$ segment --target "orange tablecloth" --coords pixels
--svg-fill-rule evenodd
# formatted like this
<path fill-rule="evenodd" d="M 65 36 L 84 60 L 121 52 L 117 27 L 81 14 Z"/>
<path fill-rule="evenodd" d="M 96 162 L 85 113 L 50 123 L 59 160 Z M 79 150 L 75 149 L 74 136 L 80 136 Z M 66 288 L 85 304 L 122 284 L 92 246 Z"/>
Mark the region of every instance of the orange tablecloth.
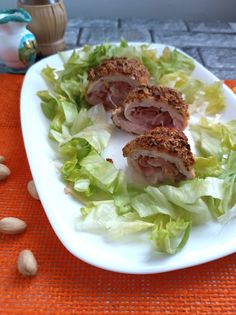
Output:
<path fill-rule="evenodd" d="M 21 235 L 15 236 L 0 235 L 0 315 L 17 314 L 23 315 L 30 314 L 81 314 L 114 314 L 125 315 L 166 314 L 236 314 L 236 254 L 199 266 L 177 271 L 162 274 L 150 275 L 129 275 L 113 273 L 95 268 L 73 257 L 62 245 L 55 235 L 39 202 L 31 198 L 26 189 L 27 183 L 31 178 L 22 140 L 19 115 L 19 97 L 23 77 L 19 75 L 13 75 L 1 74 L 0 79 L 0 155 L 6 156 L 6 163 L 12 171 L 11 176 L 5 181 L 0 183 L 0 217 L 9 216 L 16 216 L 28 222 L 28 230 Z M 37 276 L 31 279 L 22 277 L 16 270 L 16 261 L 19 251 L 28 247 L 34 252 L 39 264 L 39 271 Z M 227 82 L 231 87 L 236 86 L 236 81 Z"/>

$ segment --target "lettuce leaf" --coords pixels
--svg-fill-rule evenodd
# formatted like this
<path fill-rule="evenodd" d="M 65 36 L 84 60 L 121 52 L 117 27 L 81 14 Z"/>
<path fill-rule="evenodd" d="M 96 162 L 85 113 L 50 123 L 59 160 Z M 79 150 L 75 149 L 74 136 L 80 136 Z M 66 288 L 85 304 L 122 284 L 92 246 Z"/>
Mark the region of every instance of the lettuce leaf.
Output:
<path fill-rule="evenodd" d="M 73 134 L 72 138 L 74 139 L 78 138 L 82 138 L 86 140 L 89 144 L 95 148 L 98 153 L 102 152 L 106 148 L 108 144 L 110 139 L 113 126 L 109 120 L 107 115 L 102 105 L 97 105 L 86 111 L 81 110 L 78 116 L 75 120 L 71 130 Z"/>
<path fill-rule="evenodd" d="M 227 157 L 227 159 L 225 156 L 224 163 L 224 171 L 221 177 L 226 178 L 232 176 L 234 176 L 236 172 L 236 151 L 229 151 Z"/>
<path fill-rule="evenodd" d="M 159 81 L 158 80 L 158 85 L 164 86 L 176 89 L 182 92 L 184 88 L 188 85 L 190 78 L 188 74 L 182 71 L 179 71 L 175 72 L 163 75 Z M 185 98 L 186 100 L 186 97 Z"/>
<path fill-rule="evenodd" d="M 83 192 L 90 193 L 90 189 L 93 187 L 104 191 L 108 193 L 113 193 L 117 185 L 118 178 L 119 172 L 113 165 L 102 158 L 95 150 L 90 148 L 89 153 L 86 145 L 82 146 L 79 152 L 75 151 L 71 158 L 65 162 L 62 168 L 62 172 L 64 179 L 75 183 L 75 188 L 78 192 L 81 184 L 80 180 L 87 181 L 87 186 L 83 185 Z M 80 160 L 78 157 L 78 154 L 80 154 Z M 85 155 L 82 157 L 81 159 L 81 155 Z M 87 187 L 87 191 L 85 188 Z"/>
<path fill-rule="evenodd" d="M 192 180 L 184 181 L 177 187 L 169 185 L 164 185 L 159 187 L 160 190 L 168 200 L 181 207 L 186 208 L 188 211 L 188 206 L 192 204 L 194 205 L 201 197 L 206 196 L 210 196 L 217 199 L 223 199 L 224 196 L 223 187 L 224 182 L 223 179 L 211 177 L 208 177 L 204 179 L 200 178 L 196 178 Z"/>
<path fill-rule="evenodd" d="M 207 157 L 212 156 L 216 156 L 220 160 L 222 159 L 223 155 L 231 150 L 236 150 L 236 120 L 231 121 L 226 123 L 215 123 L 209 122 L 206 118 L 202 118 L 199 123 L 200 124 L 190 126 L 190 130 L 195 141 L 196 147 L 199 151 L 202 156 Z"/>
<path fill-rule="evenodd" d="M 207 104 L 206 109 L 206 114 L 209 115 L 214 115 L 221 112 L 225 109 L 226 105 L 225 98 L 222 89 L 222 82 L 218 81 L 219 82 L 214 82 L 214 83 L 210 85 L 206 85 L 203 90 L 204 94 L 202 97 Z"/>
<path fill-rule="evenodd" d="M 124 172 L 120 170 L 117 178 L 117 182 L 114 193 L 114 202 L 117 208 L 117 211 L 119 215 L 129 212 L 132 210 L 131 203 L 131 194 L 129 190 L 128 192 L 128 187 L 126 177 Z"/>
<path fill-rule="evenodd" d="M 183 72 L 190 75 L 194 69 L 195 68 L 194 61 L 190 58 L 176 50 L 171 51 L 169 48 L 165 48 L 162 55 L 161 56 L 158 61 L 158 65 L 159 71 L 156 71 L 155 76 L 156 79 L 158 83 L 158 80 L 162 77 L 167 74 L 179 71 L 181 70 Z"/>
<path fill-rule="evenodd" d="M 89 154 L 92 148 L 91 145 L 84 139 L 81 138 L 77 139 L 73 139 L 67 142 L 59 147 L 58 150 L 62 157 L 66 159 L 68 163 L 69 162 L 75 158 L 79 161 L 80 160 Z"/>
<path fill-rule="evenodd" d="M 87 175 L 90 180 L 91 184 L 107 192 L 113 193 L 115 189 L 117 182 L 119 172 L 113 165 L 113 164 L 108 162 L 101 157 L 96 151 L 92 150 L 85 158 L 80 161 L 81 172 L 82 172 Z"/>
<path fill-rule="evenodd" d="M 223 191 L 223 197 L 218 196 L 218 197 L 210 195 L 204 199 L 208 206 L 209 210 L 213 216 L 223 223 L 235 216 L 236 192 L 236 150 L 235 152 L 236 144 L 236 121 L 230 121 L 226 123 L 212 123 L 205 119 L 201 119 L 199 125 L 191 126 L 191 131 L 194 138 L 196 146 L 200 153 L 205 157 L 198 157 L 195 167 L 196 173 L 199 176 L 203 177 L 213 175 L 218 176 L 221 181 L 223 181 L 222 187 Z"/>
<path fill-rule="evenodd" d="M 76 222 L 76 226 L 78 230 L 83 231 L 104 232 L 104 231 L 108 232 L 109 236 L 113 238 L 120 238 L 125 236 L 129 234 L 133 234 L 139 232 L 152 228 L 154 225 L 153 223 L 147 222 L 140 220 L 136 213 L 127 213 L 120 216 L 117 214 L 117 210 L 115 205 L 112 200 L 105 200 L 103 201 L 95 202 L 91 202 L 90 206 L 86 208 L 82 208 L 81 211 L 83 217 L 79 217 Z"/>
<path fill-rule="evenodd" d="M 185 100 L 189 105 L 189 109 L 190 113 L 199 112 L 204 112 L 205 110 L 206 115 L 214 115 L 221 112 L 225 109 L 226 105 L 225 98 L 223 92 L 222 86 L 222 82 L 218 81 L 211 84 L 205 84 L 200 80 L 194 79 L 190 77 L 187 73 L 181 70 L 176 72 L 164 75 L 159 81 L 158 84 L 159 85 L 167 86 L 178 90 L 182 93 Z"/>
<path fill-rule="evenodd" d="M 217 207 L 215 206 L 210 209 L 213 216 L 217 218 L 219 222 L 224 223 L 228 222 L 231 219 L 236 216 L 236 151 L 230 151 L 227 157 L 228 158 L 224 158 L 223 163 L 223 171 L 220 177 L 224 179 L 224 197 L 217 205 Z"/>
<path fill-rule="evenodd" d="M 138 213 L 140 217 L 146 217 L 158 214 L 158 213 L 162 213 L 168 215 L 173 218 L 177 218 L 177 214 L 176 214 L 173 206 L 168 200 L 161 192 L 158 188 L 150 186 L 148 186 L 145 190 L 144 188 L 145 193 L 139 194 L 140 195 L 134 197 L 131 202 L 132 206 Z"/>
<path fill-rule="evenodd" d="M 236 215 L 236 173 L 234 176 L 228 177 L 224 180 L 224 196 L 225 197 L 220 200 L 212 200 L 210 197 L 207 201 L 209 208 L 210 211 L 213 217 L 215 217 L 218 221 L 222 223 L 226 223 Z"/>
<path fill-rule="evenodd" d="M 175 254 L 183 248 L 187 241 L 189 237 L 191 230 L 191 221 L 186 221 L 180 217 L 176 220 L 171 219 L 169 216 L 161 215 L 157 218 L 157 222 L 152 232 L 152 238 L 154 245 L 158 251 L 167 253 L 171 254 Z"/>
<path fill-rule="evenodd" d="M 40 98 L 42 102 L 41 103 L 41 107 L 44 114 L 47 118 L 51 120 L 55 117 L 57 110 L 58 105 L 57 103 L 57 99 L 48 92 L 50 91 L 45 90 L 43 91 L 39 91 L 37 94 Z"/>
<path fill-rule="evenodd" d="M 42 76 L 49 85 L 50 86 L 55 88 L 57 84 L 56 74 L 56 70 L 47 65 L 42 71 L 42 73 L 41 71 Z"/>
<path fill-rule="evenodd" d="M 89 187 L 90 189 L 90 180 L 87 178 L 79 178 L 79 179 L 75 181 L 74 185 L 74 189 L 79 192 L 83 192 L 88 196 L 90 196 L 91 193 Z"/>
<path fill-rule="evenodd" d="M 216 157 L 217 156 L 211 156 L 207 157 L 195 157 L 195 160 L 196 162 L 194 166 L 195 170 L 195 173 L 197 177 L 205 178 L 206 177 L 218 177 L 222 172 L 221 167 L 219 161 Z"/>
<path fill-rule="evenodd" d="M 112 127 L 111 123 L 108 119 L 107 115 L 104 110 L 103 106 L 97 105 L 88 110 L 82 108 L 78 114 L 77 110 L 73 107 L 70 107 L 70 105 L 64 103 L 63 106 L 62 118 L 56 126 L 51 124 L 49 134 L 51 138 L 58 142 L 59 146 L 64 146 L 67 142 L 71 142 L 75 148 L 76 141 L 71 141 L 78 139 L 83 139 L 87 141 L 98 153 L 102 152 L 107 146 L 109 142 L 111 135 Z M 56 122 L 53 120 L 54 124 Z"/>

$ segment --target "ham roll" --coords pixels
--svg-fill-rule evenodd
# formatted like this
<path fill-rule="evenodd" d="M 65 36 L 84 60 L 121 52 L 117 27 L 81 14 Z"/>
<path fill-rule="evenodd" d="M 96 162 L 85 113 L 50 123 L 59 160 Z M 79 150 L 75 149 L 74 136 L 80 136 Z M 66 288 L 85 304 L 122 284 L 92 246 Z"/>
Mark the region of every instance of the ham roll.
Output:
<path fill-rule="evenodd" d="M 142 134 L 159 126 L 173 127 L 183 131 L 186 127 L 189 119 L 188 106 L 184 101 L 180 93 L 173 89 L 167 87 L 147 86 L 141 86 L 131 89 L 127 96 L 122 107 L 118 108 L 112 112 L 112 120 L 116 126 L 125 131 L 136 134 Z"/>
<path fill-rule="evenodd" d="M 124 157 L 127 157 L 128 166 L 130 169 L 133 179 L 137 182 L 146 184 L 171 183 L 175 183 L 187 179 L 191 179 L 195 176 L 193 167 L 195 162 L 187 138 L 183 132 L 173 128 L 163 127 L 159 127 L 143 135 L 139 136 L 127 144 L 123 149 L 123 153 Z"/>
<path fill-rule="evenodd" d="M 149 78 L 149 74 L 144 65 L 139 62 L 135 60 L 124 58 L 112 58 L 106 60 L 95 68 L 93 68 L 89 71 L 88 76 L 89 83 L 87 88 L 85 97 L 87 102 L 92 105 L 103 104 L 107 111 L 117 108 L 122 105 L 123 102 L 131 88 L 136 86 L 148 84 Z"/>

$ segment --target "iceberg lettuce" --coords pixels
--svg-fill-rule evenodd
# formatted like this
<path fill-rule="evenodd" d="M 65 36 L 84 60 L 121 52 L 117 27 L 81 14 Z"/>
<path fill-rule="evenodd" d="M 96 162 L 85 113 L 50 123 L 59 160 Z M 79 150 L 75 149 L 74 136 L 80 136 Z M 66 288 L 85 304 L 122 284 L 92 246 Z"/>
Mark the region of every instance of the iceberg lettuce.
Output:
<path fill-rule="evenodd" d="M 219 161 L 216 157 L 217 156 L 211 156 L 207 157 L 195 157 L 196 164 L 194 165 L 196 176 L 199 177 L 203 178 L 212 176 L 213 177 L 218 177 L 222 172 Z"/>
<path fill-rule="evenodd" d="M 236 150 L 236 120 L 230 121 L 226 123 L 219 123 L 209 122 L 206 118 L 202 118 L 197 125 L 190 125 L 190 130 L 195 141 L 196 146 L 202 156 L 207 157 L 212 156 L 216 156 L 220 160 L 222 159 L 223 155 L 231 150 Z"/>
<path fill-rule="evenodd" d="M 157 218 L 157 222 L 152 232 L 152 238 L 154 245 L 158 251 L 167 253 L 172 254 L 176 253 L 183 248 L 187 241 L 189 237 L 191 230 L 191 221 L 186 221 L 181 218 L 174 220 L 167 216 L 163 215 Z"/>
<path fill-rule="evenodd" d="M 71 141 L 78 139 L 83 139 L 87 141 L 98 153 L 102 152 L 107 146 L 109 142 L 111 136 L 112 126 L 104 110 L 103 106 L 97 105 L 88 110 L 82 108 L 79 113 L 73 108 L 67 108 L 68 113 L 66 114 L 64 110 L 62 121 L 60 119 L 60 125 L 58 128 L 52 127 L 52 122 L 50 127 L 49 134 L 51 138 L 58 142 L 59 146 L 64 146 L 67 142 L 76 143 L 76 141 Z M 67 104 L 65 107 L 69 106 Z"/>
<path fill-rule="evenodd" d="M 115 189 L 117 182 L 117 180 L 119 175 L 119 171 L 113 166 L 113 164 L 103 159 L 96 151 L 93 150 L 83 159 L 79 163 L 83 173 L 84 173 L 90 178 L 91 184 L 92 184 L 105 191 L 113 193 Z"/>
<path fill-rule="evenodd" d="M 222 84 L 220 81 L 215 82 L 211 84 L 205 84 L 200 80 L 194 79 L 182 70 L 176 72 L 164 75 L 158 82 L 158 86 L 159 85 L 167 86 L 179 90 L 182 94 L 185 100 L 189 105 L 189 109 L 190 113 L 199 112 L 204 112 L 205 110 L 206 115 L 214 115 L 221 112 L 225 109 L 226 105 L 225 98 L 223 93 Z"/>
<path fill-rule="evenodd" d="M 168 215 L 173 218 L 175 218 L 178 216 L 174 209 L 173 204 L 171 204 L 168 200 L 161 192 L 158 188 L 150 186 L 149 186 L 143 190 L 146 192 L 134 197 L 131 202 L 132 206 L 138 213 L 140 217 L 146 217 L 155 215 L 159 213 L 162 213 Z"/>
<path fill-rule="evenodd" d="M 156 71 L 155 76 L 156 82 L 158 82 L 163 76 L 171 73 L 180 71 L 180 70 L 186 74 L 190 75 L 194 69 L 195 68 L 194 61 L 190 58 L 183 54 L 177 50 L 174 50 L 172 52 L 169 48 L 165 48 L 162 55 L 160 57 L 157 62 L 158 67 L 158 71 Z"/>
<path fill-rule="evenodd" d="M 155 225 L 153 223 L 147 222 L 140 220 L 137 214 L 133 212 L 131 213 L 124 214 L 120 217 L 117 213 L 116 206 L 112 200 L 105 200 L 103 201 L 95 202 L 91 202 L 90 206 L 86 208 L 82 208 L 81 213 L 85 215 L 78 218 L 76 222 L 76 226 L 77 230 L 82 231 L 92 231 L 101 232 L 105 230 L 108 232 L 110 237 L 115 238 L 120 238 L 127 235 L 143 231 L 151 228 Z"/>

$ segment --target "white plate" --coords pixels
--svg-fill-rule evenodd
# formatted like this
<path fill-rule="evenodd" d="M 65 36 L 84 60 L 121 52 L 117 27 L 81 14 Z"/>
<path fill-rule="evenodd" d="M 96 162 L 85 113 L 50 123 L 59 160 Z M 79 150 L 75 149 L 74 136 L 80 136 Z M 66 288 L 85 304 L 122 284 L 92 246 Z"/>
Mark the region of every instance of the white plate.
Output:
<path fill-rule="evenodd" d="M 56 156 L 48 137 L 49 122 L 42 113 L 39 99 L 36 95 L 37 91 L 48 88 L 40 74 L 41 70 L 47 65 L 57 69 L 62 68 L 62 62 L 58 55 L 54 55 L 40 61 L 31 67 L 25 76 L 21 96 L 21 120 L 24 142 L 32 174 L 43 206 L 50 222 L 56 234 L 63 244 L 73 255 L 86 262 L 104 269 L 126 273 L 140 274 L 157 273 L 189 267 L 222 257 L 236 251 L 236 219 L 223 226 L 213 221 L 205 225 L 194 227 L 188 242 L 181 252 L 172 256 L 159 254 L 153 250 L 147 235 L 130 238 L 121 241 L 111 242 L 103 235 L 98 235 L 90 233 L 76 231 L 74 225 L 75 219 L 79 213 L 80 204 L 64 192 L 64 185 L 55 166 Z M 111 144 L 104 154 L 113 158 L 116 167 L 124 167 L 124 160 L 121 153 L 121 148 L 130 136 L 117 130 L 112 137 Z M 227 108 L 223 116 L 224 120 L 236 119 L 236 96 L 228 87 L 224 86 L 224 91 L 226 98 Z M 195 60 L 196 68 L 192 76 L 208 83 L 219 80 Z M 165 45 L 153 45 L 160 55 Z"/>

